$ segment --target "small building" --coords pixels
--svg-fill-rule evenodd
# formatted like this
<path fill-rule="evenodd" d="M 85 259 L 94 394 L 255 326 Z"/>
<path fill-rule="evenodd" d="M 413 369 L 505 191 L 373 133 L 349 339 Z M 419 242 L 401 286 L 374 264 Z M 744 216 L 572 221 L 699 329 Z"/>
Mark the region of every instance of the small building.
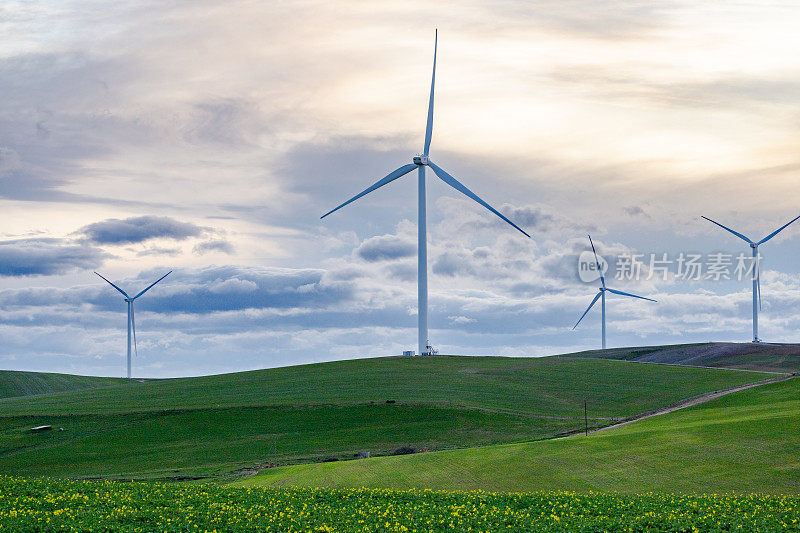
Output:
<path fill-rule="evenodd" d="M 415 351 L 413 350 L 405 350 L 407 351 L 403 351 L 402 355 L 405 356 L 415 356 Z"/>

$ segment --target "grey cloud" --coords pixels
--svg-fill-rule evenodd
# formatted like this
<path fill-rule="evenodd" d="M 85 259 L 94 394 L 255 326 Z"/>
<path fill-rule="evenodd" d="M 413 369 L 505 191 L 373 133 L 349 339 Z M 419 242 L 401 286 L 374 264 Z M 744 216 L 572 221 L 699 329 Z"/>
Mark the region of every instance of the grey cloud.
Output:
<path fill-rule="evenodd" d="M 448 251 L 440 255 L 435 261 L 432 268 L 433 273 L 445 276 L 452 277 L 459 275 L 468 275 L 473 276 L 477 274 L 467 253 L 460 253 L 452 251 Z"/>
<path fill-rule="evenodd" d="M 507 203 L 502 205 L 502 211 L 506 216 L 519 225 L 524 228 L 528 228 L 533 231 L 539 231 L 547 233 L 552 232 L 580 232 L 582 233 L 595 230 L 596 226 L 592 224 L 583 224 L 572 220 L 560 214 L 553 212 L 551 207 L 534 205 L 522 206 L 516 206 Z"/>
<path fill-rule="evenodd" d="M 200 269 L 178 269 L 169 277 L 161 291 L 149 294 L 147 308 L 157 312 L 178 311 L 191 314 L 250 309 L 318 309 L 350 299 L 353 291 L 352 283 L 344 282 L 324 281 L 323 270 L 266 268 L 235 266 L 223 266 Z M 136 284 L 144 284 L 151 278 L 157 279 L 164 269 L 158 269 L 141 274 Z M 105 306 L 105 302 L 97 301 L 97 305 Z"/>
<path fill-rule="evenodd" d="M 623 208 L 623 212 L 631 216 L 641 216 L 647 218 L 652 218 L 644 210 L 641 206 L 629 206 Z"/>
<path fill-rule="evenodd" d="M 394 235 L 384 235 L 370 238 L 364 241 L 357 250 L 357 254 L 363 259 L 370 262 L 398 259 L 413 256 L 416 252 L 416 245 L 410 241 Z"/>
<path fill-rule="evenodd" d="M 74 270 L 95 268 L 110 256 L 101 250 L 90 245 L 74 243 L 60 239 L 37 239 L 33 238 L 0 242 L 0 276 L 31 276 L 64 274 Z"/>
<path fill-rule="evenodd" d="M 555 211 L 550 207 L 542 205 L 527 205 L 519 206 L 508 203 L 504 203 L 497 209 L 513 222 L 529 233 L 535 238 L 540 234 L 586 233 L 597 229 L 593 224 L 584 224 L 573 220 Z M 467 200 L 460 198 L 441 197 L 437 202 L 437 207 L 446 212 L 447 224 L 455 234 L 463 234 L 489 228 L 509 228 L 508 224 L 495 215 Z"/>
<path fill-rule="evenodd" d="M 344 198 L 364 189 L 396 168 L 409 162 L 414 152 L 409 138 L 401 136 L 370 138 L 350 136 L 339 136 L 329 140 L 299 143 L 290 148 L 286 154 L 282 170 L 291 178 L 291 183 L 296 190 L 303 192 L 315 192 L 319 190 L 320 179 L 324 178 L 323 183 L 331 182 Z"/>
<path fill-rule="evenodd" d="M 148 216 L 141 216 L 124 219 L 109 219 L 91 224 L 79 229 L 78 233 L 86 236 L 88 240 L 97 244 L 123 244 L 138 243 L 157 238 L 165 238 L 179 240 L 200 236 L 208 229 L 186 222 L 182 222 L 168 217 Z"/>
<path fill-rule="evenodd" d="M 150 256 L 156 256 L 160 255 L 171 256 L 173 257 L 181 254 L 181 248 L 150 247 L 142 251 L 138 251 L 136 255 L 141 257 Z"/>
<path fill-rule="evenodd" d="M 20 167 L 20 158 L 18 153 L 12 148 L 0 146 L 0 178 L 10 172 Z"/>
<path fill-rule="evenodd" d="M 346 301 L 352 297 L 353 283 L 327 281 L 323 280 L 324 270 L 244 267 L 240 266 L 222 266 L 199 269 L 179 268 L 147 294 L 140 304 L 141 309 L 161 313 L 179 312 L 193 315 L 224 311 L 239 311 L 251 309 L 271 309 L 275 310 L 298 309 L 317 310 Z M 0 309 L 9 309 L 18 307 L 64 305 L 69 307 L 90 305 L 99 310 L 117 310 L 116 292 L 98 277 L 95 285 L 65 289 L 37 288 L 8 290 L 0 292 Z M 162 267 L 142 272 L 137 278 L 118 280 L 106 272 L 100 272 L 129 293 L 141 290 L 164 274 L 169 269 Z M 87 281 L 95 276 L 88 274 Z"/>
<path fill-rule="evenodd" d="M 230 242 L 223 240 L 214 240 L 212 241 L 204 241 L 194 246 L 193 251 L 196 254 L 202 255 L 211 252 L 221 252 L 229 255 L 234 253 L 234 247 Z"/>
<path fill-rule="evenodd" d="M 264 131 L 266 122 L 254 102 L 241 98 L 222 98 L 212 101 L 200 102 L 193 107 L 195 111 L 186 129 L 185 137 L 189 141 L 195 143 L 210 143 L 222 145 L 229 147 L 239 147 L 254 146 L 257 141 L 257 133 Z"/>
<path fill-rule="evenodd" d="M 417 280 L 417 265 L 409 263 L 404 263 L 393 263 L 387 266 L 386 270 L 391 277 L 401 281 L 412 282 Z"/>

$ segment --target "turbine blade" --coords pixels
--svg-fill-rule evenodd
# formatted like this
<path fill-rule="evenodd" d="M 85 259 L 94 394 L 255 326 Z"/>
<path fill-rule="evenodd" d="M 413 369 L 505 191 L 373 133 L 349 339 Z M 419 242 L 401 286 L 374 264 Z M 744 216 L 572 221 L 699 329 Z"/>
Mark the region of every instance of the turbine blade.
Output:
<path fill-rule="evenodd" d="M 435 43 L 433 67 L 429 103 L 426 127 L 426 131 L 423 155 L 428 156 L 432 135 L 433 112 L 434 108 L 434 89 L 435 81 L 436 59 L 438 43 L 438 29 L 435 30 Z"/>
<path fill-rule="evenodd" d="M 173 272 L 171 271 L 166 274 L 157 280 L 149 286 L 132 298 L 133 301 L 142 295 L 159 282 L 169 275 L 169 274 Z"/>
<path fill-rule="evenodd" d="M 135 317 L 135 307 L 133 301 L 131 303 L 131 325 L 133 334 L 134 348 L 135 355 L 138 357 L 138 351 L 136 338 Z"/>
<path fill-rule="evenodd" d="M 775 236 L 784 229 L 797 220 L 800 219 L 800 215 L 783 226 L 766 237 L 757 243 L 759 245 L 769 240 Z"/>
<path fill-rule="evenodd" d="M 126 292 L 110 281 L 95 271 L 94 273 L 100 277 L 108 283 L 127 298 L 129 298 L 129 297 Z"/>
<path fill-rule="evenodd" d="M 597 254 L 590 235 L 588 235 L 592 249 L 593 250 L 596 262 L 596 266 L 597 266 L 603 288 L 607 287 L 606 286 L 605 283 L 604 278 Z"/>
<path fill-rule="evenodd" d="M 428 164 L 434 171 L 437 176 L 443 181 L 455 189 L 472 199 L 492 212 L 526 236 L 531 239 L 531 236 L 475 194 L 457 180 L 434 163 L 429 160 Z"/>
<path fill-rule="evenodd" d="M 593 306 L 601 296 L 603 292 L 598 292 L 598 293 L 591 302 L 587 309 L 586 310 L 572 329 L 576 329 L 579 324 Z"/>
<path fill-rule="evenodd" d="M 621 291 L 609 288 L 605 290 L 607 290 L 615 294 L 632 297 L 650 301 L 655 302 L 657 302 L 657 300 L 652 299 Z"/>
<path fill-rule="evenodd" d="M 418 167 L 414 164 L 407 164 L 395 170 L 368 188 L 340 205 L 334 209 L 326 213 L 320 217 L 322 219 L 354 201 L 404 175 Z"/>
<path fill-rule="evenodd" d="M 700 217 L 703 218 L 713 223 L 738 237 L 751 244 L 756 244 L 747 237 L 709 218 L 704 216 Z"/>

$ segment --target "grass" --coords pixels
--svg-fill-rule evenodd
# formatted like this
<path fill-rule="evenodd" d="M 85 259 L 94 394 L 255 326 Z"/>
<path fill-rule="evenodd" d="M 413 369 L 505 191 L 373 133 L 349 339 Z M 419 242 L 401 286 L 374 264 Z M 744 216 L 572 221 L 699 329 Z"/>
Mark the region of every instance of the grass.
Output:
<path fill-rule="evenodd" d="M 702 343 L 694 344 L 636 347 L 595 350 L 570 354 L 567 357 L 584 357 L 694 366 L 766 371 L 785 373 L 800 372 L 800 344 L 741 343 Z"/>
<path fill-rule="evenodd" d="M 0 370 L 0 399 L 53 393 L 60 392 L 111 386 L 123 384 L 126 380 L 119 378 L 112 378 L 83 376 L 64 374 L 15 371 Z"/>
<path fill-rule="evenodd" d="M 27 398 L 10 398 L 0 401 L 0 472 L 23 475 L 36 474 L 122 478 L 187 478 L 230 475 L 243 468 L 260 467 L 277 459 L 279 464 L 351 458 L 359 450 L 382 456 L 401 446 L 441 450 L 542 439 L 583 427 L 583 399 L 588 399 L 590 424 L 595 427 L 705 392 L 760 380 L 765 374 L 647 365 L 594 359 L 454 357 L 384 358 L 336 362 L 194 378 L 125 383 L 110 387 L 48 394 Z M 33 434 L 28 428 L 46 423 L 65 430 Z"/>
<path fill-rule="evenodd" d="M 0 529 L 15 531 L 91 531 L 97 529 L 116 532 L 257 531 L 307 532 L 451 532 L 494 531 L 524 532 L 535 531 L 563 532 L 636 531 L 799 531 L 800 498 L 756 495 L 690 495 L 656 494 L 631 495 L 552 492 L 521 494 L 462 492 L 302 489 L 232 489 L 209 485 L 194 486 L 157 483 L 78 482 L 74 481 L 0 477 Z"/>
<path fill-rule="evenodd" d="M 468 357 L 438 356 L 419 358 L 379 358 L 343 361 L 210 376 L 124 384 L 119 388 L 77 391 L 38 397 L 33 401 L 23 398 L 13 398 L 0 402 L 0 415 L 108 414 L 168 410 L 262 406 L 347 405 L 392 399 L 402 403 L 452 405 L 525 414 L 574 417 L 582 408 L 584 399 L 610 417 L 624 417 L 703 392 L 759 380 L 766 376 L 760 374 L 691 369 L 664 366 L 647 368 L 623 362 L 559 357 L 534 358 Z"/>
<path fill-rule="evenodd" d="M 242 486 L 362 487 L 404 489 L 412 488 L 505 490 L 511 491 L 562 490 L 585 492 L 597 490 L 636 493 L 649 491 L 694 492 L 756 492 L 780 494 L 798 494 L 800 487 L 800 378 L 734 393 L 704 404 L 583 437 L 536 442 L 334 463 L 294 466 L 271 469 L 236 483 Z"/>
<path fill-rule="evenodd" d="M 9 474 L 43 475 L 157 478 L 180 478 L 220 475 L 261 463 L 278 463 L 349 459 L 362 450 L 385 455 L 406 444 L 428 449 L 446 449 L 549 437 L 554 430 L 565 430 L 575 426 L 575 421 L 532 418 L 511 414 L 447 407 L 374 404 L 352 406 L 264 407 L 216 409 L 156 413 L 38 417 L 25 418 L 21 428 L 19 418 L 0 418 L 0 469 Z M 26 428 L 46 423 L 65 428 L 63 432 L 31 433 Z"/>

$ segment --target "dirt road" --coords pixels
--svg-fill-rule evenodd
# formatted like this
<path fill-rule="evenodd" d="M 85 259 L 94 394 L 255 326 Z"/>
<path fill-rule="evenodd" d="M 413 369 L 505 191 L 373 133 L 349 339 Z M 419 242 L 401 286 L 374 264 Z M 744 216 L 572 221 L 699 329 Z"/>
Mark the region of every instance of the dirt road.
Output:
<path fill-rule="evenodd" d="M 589 431 L 589 433 L 594 433 L 622 426 L 648 418 L 665 414 L 689 407 L 701 404 L 729 394 L 748 389 L 773 383 L 784 381 L 795 378 L 795 375 L 787 375 L 779 377 L 722 390 L 710 392 L 682 400 L 670 406 L 641 413 L 621 422 Z M 585 435 L 584 432 L 580 432 L 558 438 L 558 439 Z"/>

